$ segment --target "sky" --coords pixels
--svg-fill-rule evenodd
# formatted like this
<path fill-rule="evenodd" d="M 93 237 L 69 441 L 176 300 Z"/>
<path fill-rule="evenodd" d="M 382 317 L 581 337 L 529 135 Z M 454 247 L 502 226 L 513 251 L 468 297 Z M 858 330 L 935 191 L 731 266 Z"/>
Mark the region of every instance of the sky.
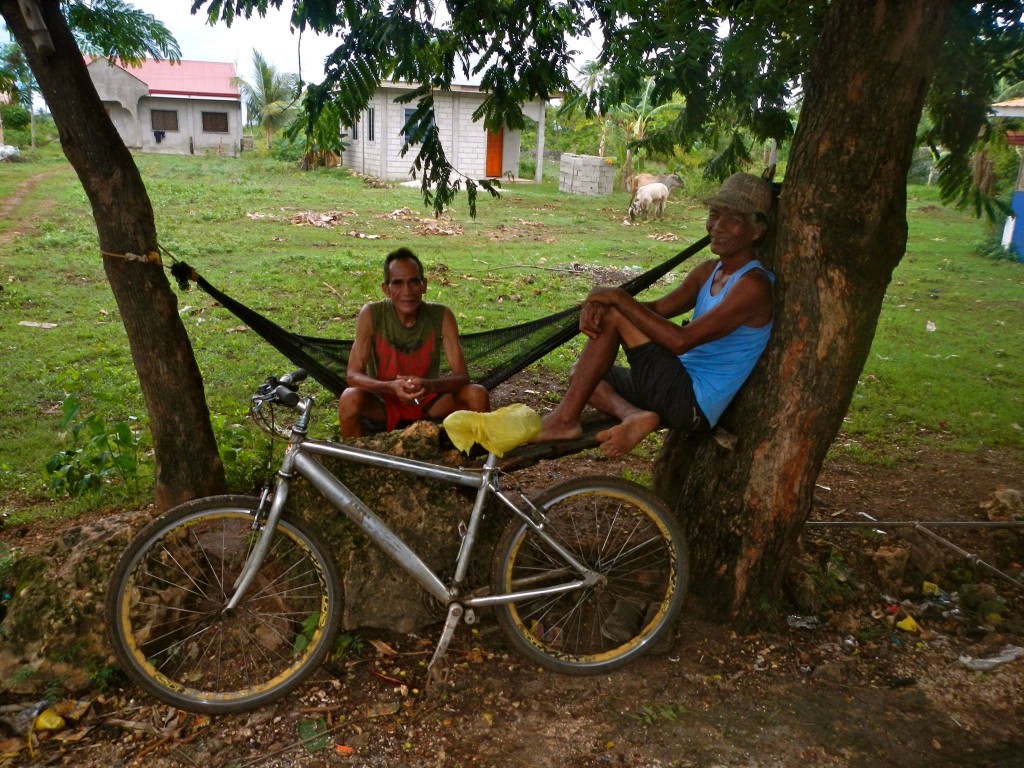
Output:
<path fill-rule="evenodd" d="M 253 77 L 252 53 L 255 48 L 278 72 L 300 73 L 304 82 L 317 83 L 323 79 L 323 63 L 326 57 L 337 48 L 340 42 L 337 38 L 317 35 L 307 30 L 301 37 L 291 33 L 289 23 L 290 11 L 269 9 L 265 19 L 255 15 L 249 20 L 237 18 L 229 28 L 221 22 L 212 27 L 207 24 L 205 15 L 192 15 L 188 12 L 193 0 L 128 0 L 132 5 L 162 21 L 177 39 L 183 59 L 235 63 L 239 76 L 247 80 Z M 597 46 L 591 40 L 578 41 L 575 47 L 582 52 L 579 63 L 597 57 Z M 285 3 L 283 7 L 290 9 L 292 3 Z M 301 49 L 301 74 L 299 54 Z"/>
<path fill-rule="evenodd" d="M 254 48 L 279 72 L 300 73 L 304 82 L 317 83 L 323 79 L 323 63 L 326 57 L 338 47 L 339 38 L 317 35 L 307 30 L 301 37 L 290 30 L 289 11 L 270 9 L 264 18 L 255 14 L 251 19 L 237 18 L 229 29 L 223 22 L 210 27 L 204 14 L 192 15 L 189 10 L 193 0 L 127 0 L 135 7 L 162 21 L 178 42 L 183 59 L 234 63 L 239 76 L 251 82 L 253 77 L 252 57 Z M 598 45 L 589 40 L 578 41 L 574 47 L 583 52 L 577 59 L 579 64 L 596 57 Z M 0 25 L 0 41 L 7 41 L 6 31 Z M 284 3 L 285 8 L 290 9 L 291 3 Z"/>
<path fill-rule="evenodd" d="M 193 0 L 128 0 L 132 5 L 162 21 L 175 37 L 179 45 L 183 59 L 235 63 L 239 76 L 246 80 L 253 77 L 252 61 L 254 49 L 260 52 L 266 60 L 280 72 L 299 73 L 301 52 L 301 75 L 304 82 L 320 82 L 323 78 L 323 61 L 339 44 L 337 38 L 316 35 L 307 30 L 301 37 L 290 32 L 289 11 L 269 9 L 264 19 L 254 14 L 251 20 L 237 17 L 230 28 L 222 23 L 212 26 L 207 24 L 205 14 L 191 15 L 189 9 Z"/>

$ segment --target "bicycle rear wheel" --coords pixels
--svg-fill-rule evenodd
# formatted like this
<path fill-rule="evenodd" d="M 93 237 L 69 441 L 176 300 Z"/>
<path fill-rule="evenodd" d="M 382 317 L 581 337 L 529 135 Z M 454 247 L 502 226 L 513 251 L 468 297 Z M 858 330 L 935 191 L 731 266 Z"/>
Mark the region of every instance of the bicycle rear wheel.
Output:
<path fill-rule="evenodd" d="M 263 705 L 292 691 L 318 667 L 327 653 L 341 617 L 341 596 L 336 569 L 323 544 L 298 520 L 280 520 L 266 558 L 240 604 L 229 614 L 223 613 L 234 584 L 261 532 L 252 528 L 258 499 L 241 496 L 221 496 L 202 499 L 176 507 L 146 527 L 133 541 L 116 566 L 107 595 L 110 638 L 120 664 L 134 682 L 161 701 L 192 712 L 233 713 Z"/>
<path fill-rule="evenodd" d="M 560 483 L 533 500 L 546 519 L 543 529 L 586 566 L 601 575 L 601 583 L 594 587 L 538 596 L 496 606 L 497 619 L 510 644 L 527 657 L 545 667 L 565 674 L 592 674 L 617 668 L 649 650 L 664 634 L 672 631 L 685 597 L 689 557 L 680 528 L 663 504 L 639 485 L 615 478 L 589 477 Z M 557 551 L 517 518 L 511 521 L 495 551 L 492 572 L 492 590 L 495 595 L 567 584 L 578 577 Z"/>

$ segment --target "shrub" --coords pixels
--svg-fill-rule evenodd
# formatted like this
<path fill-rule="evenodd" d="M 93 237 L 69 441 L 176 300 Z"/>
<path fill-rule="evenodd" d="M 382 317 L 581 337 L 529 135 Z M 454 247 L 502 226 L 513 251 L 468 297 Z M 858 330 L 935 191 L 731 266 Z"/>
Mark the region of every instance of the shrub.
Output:
<path fill-rule="evenodd" d="M 31 117 L 28 110 L 15 104 L 0 106 L 0 117 L 3 123 L 5 132 L 5 140 L 10 141 L 6 137 L 7 130 L 16 130 L 28 127 Z"/>

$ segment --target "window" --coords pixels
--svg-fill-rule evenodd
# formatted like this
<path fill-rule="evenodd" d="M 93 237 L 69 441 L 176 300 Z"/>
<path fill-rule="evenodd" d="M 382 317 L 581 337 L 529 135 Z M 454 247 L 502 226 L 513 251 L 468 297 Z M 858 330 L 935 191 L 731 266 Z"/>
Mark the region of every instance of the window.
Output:
<path fill-rule="evenodd" d="M 415 108 L 406 108 L 404 112 L 406 124 L 408 122 L 415 112 Z M 405 129 L 405 141 L 410 145 L 417 143 L 411 140 L 412 133 L 410 128 Z M 430 123 L 430 128 L 434 128 L 435 124 L 432 116 Z"/>
<path fill-rule="evenodd" d="M 152 129 L 155 131 L 178 131 L 178 114 L 176 110 L 159 110 L 155 109 L 151 111 L 151 117 Z"/>
<path fill-rule="evenodd" d="M 352 141 L 356 141 L 359 139 L 358 122 L 358 118 L 351 127 L 351 137 Z"/>
<path fill-rule="evenodd" d="M 228 133 L 228 117 L 227 113 L 219 112 L 204 112 L 202 114 L 202 130 L 206 133 Z"/>
<path fill-rule="evenodd" d="M 376 139 L 374 138 L 375 130 L 375 108 L 367 108 L 366 119 L 366 127 L 367 141 L 372 142 Z"/>

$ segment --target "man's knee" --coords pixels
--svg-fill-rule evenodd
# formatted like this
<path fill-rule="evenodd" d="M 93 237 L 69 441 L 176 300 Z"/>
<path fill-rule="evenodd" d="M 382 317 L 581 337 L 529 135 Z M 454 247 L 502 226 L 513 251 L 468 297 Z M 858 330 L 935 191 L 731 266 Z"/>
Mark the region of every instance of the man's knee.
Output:
<path fill-rule="evenodd" d="M 339 397 L 338 408 L 339 418 L 352 417 L 357 416 L 361 414 L 366 405 L 367 392 L 357 387 L 349 387 L 345 389 Z"/>
<path fill-rule="evenodd" d="M 490 410 L 489 393 L 486 388 L 478 384 L 468 384 L 460 390 L 458 394 L 462 409 L 478 412 L 487 412 Z"/>

